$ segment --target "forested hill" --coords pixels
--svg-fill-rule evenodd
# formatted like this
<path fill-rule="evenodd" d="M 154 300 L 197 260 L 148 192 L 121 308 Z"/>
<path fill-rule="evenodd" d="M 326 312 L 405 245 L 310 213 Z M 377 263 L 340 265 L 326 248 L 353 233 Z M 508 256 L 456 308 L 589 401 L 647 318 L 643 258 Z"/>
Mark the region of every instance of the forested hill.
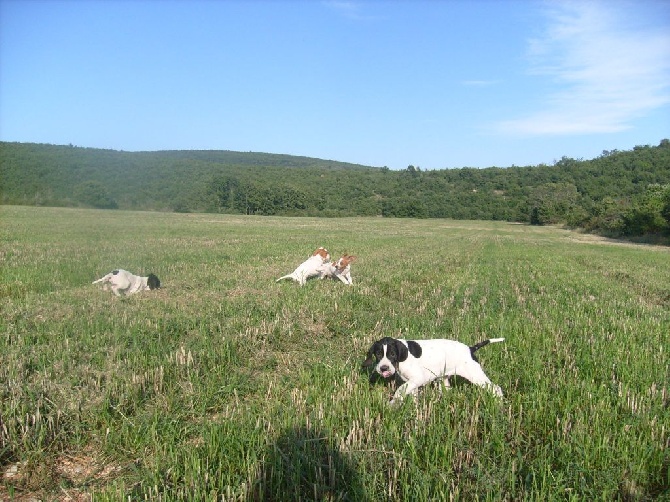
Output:
<path fill-rule="evenodd" d="M 629 151 L 612 151 L 590 160 L 563 158 L 551 165 L 503 168 L 426 170 L 410 166 L 400 171 L 297 156 L 233 151 L 186 151 L 130 152 L 52 145 L 0 142 L 0 203 L 152 210 L 201 211 L 265 215 L 318 216 L 371 216 L 506 220 L 539 224 L 561 223 L 614 234 L 668 231 L 670 217 L 670 140 L 664 139 L 656 146 L 637 146 Z"/>

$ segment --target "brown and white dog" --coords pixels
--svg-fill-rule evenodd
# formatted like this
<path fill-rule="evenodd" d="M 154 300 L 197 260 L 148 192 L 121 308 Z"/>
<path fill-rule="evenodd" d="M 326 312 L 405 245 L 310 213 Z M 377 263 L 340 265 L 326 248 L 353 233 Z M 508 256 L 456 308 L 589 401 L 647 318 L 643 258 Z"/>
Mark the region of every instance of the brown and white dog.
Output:
<path fill-rule="evenodd" d="M 301 264 L 290 274 L 285 275 L 279 278 L 276 282 L 286 279 L 290 279 L 297 282 L 302 286 L 306 283 L 307 280 L 313 277 L 317 277 L 322 275 L 322 270 L 324 266 L 330 259 L 330 255 L 326 248 L 320 247 L 315 250 L 311 256 Z"/>
<path fill-rule="evenodd" d="M 352 285 L 353 281 L 351 275 L 351 265 L 357 258 L 356 256 L 344 254 L 337 261 L 324 264 L 323 268 L 320 275 L 322 279 L 325 278 L 329 278 L 338 279 L 347 285 Z"/>
<path fill-rule="evenodd" d="M 130 295 L 141 291 L 152 290 L 160 288 L 160 281 L 156 275 L 150 274 L 146 277 L 137 276 L 123 269 L 119 269 L 113 271 L 101 278 L 93 282 L 92 284 L 102 283 L 104 291 L 110 288 L 116 296 L 126 295 Z"/>

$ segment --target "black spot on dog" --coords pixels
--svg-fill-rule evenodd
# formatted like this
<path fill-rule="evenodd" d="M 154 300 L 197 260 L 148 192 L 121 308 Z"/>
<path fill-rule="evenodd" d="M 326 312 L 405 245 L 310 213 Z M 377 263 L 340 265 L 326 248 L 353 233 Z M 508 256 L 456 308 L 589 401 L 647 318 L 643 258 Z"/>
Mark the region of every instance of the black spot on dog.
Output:
<path fill-rule="evenodd" d="M 117 275 L 119 272 L 119 270 L 114 270 L 113 272 L 112 270 L 112 275 Z"/>
<path fill-rule="evenodd" d="M 420 345 L 416 342 L 411 340 L 407 342 L 408 345 L 409 353 L 416 358 L 417 358 L 421 357 L 422 353 L 422 349 Z"/>
<path fill-rule="evenodd" d="M 154 290 L 160 288 L 160 281 L 157 276 L 152 273 L 148 275 L 147 285 L 148 285 L 150 290 Z"/>
<path fill-rule="evenodd" d="M 396 367 L 396 363 L 405 361 L 408 357 L 409 353 L 407 346 L 400 341 L 396 339 L 388 339 L 392 341 L 390 342 L 387 351 L 387 356 Z M 390 351 L 391 355 L 388 355 Z"/>

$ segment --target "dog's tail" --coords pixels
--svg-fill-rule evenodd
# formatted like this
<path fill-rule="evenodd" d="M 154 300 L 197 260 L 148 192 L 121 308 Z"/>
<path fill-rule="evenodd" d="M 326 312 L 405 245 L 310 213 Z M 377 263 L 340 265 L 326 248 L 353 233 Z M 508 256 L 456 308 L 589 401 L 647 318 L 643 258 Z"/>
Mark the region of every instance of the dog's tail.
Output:
<path fill-rule="evenodd" d="M 485 340 L 474 345 L 469 347 L 470 349 L 471 354 L 475 360 L 474 353 L 481 348 L 491 343 L 497 343 L 502 342 L 506 339 L 502 338 L 494 338 L 486 340 Z"/>
<path fill-rule="evenodd" d="M 293 278 L 292 274 L 288 274 L 288 275 L 283 276 L 277 279 L 276 282 L 279 282 L 286 279 L 291 279 Z"/>

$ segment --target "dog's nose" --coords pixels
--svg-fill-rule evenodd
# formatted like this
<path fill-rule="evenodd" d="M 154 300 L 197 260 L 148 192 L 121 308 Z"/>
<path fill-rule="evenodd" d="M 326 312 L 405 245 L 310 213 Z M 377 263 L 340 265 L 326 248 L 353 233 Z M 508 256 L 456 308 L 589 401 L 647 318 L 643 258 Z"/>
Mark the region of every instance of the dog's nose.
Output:
<path fill-rule="evenodd" d="M 382 367 L 381 365 L 379 369 L 383 372 L 388 370 L 390 368 L 386 365 L 383 365 Z"/>

